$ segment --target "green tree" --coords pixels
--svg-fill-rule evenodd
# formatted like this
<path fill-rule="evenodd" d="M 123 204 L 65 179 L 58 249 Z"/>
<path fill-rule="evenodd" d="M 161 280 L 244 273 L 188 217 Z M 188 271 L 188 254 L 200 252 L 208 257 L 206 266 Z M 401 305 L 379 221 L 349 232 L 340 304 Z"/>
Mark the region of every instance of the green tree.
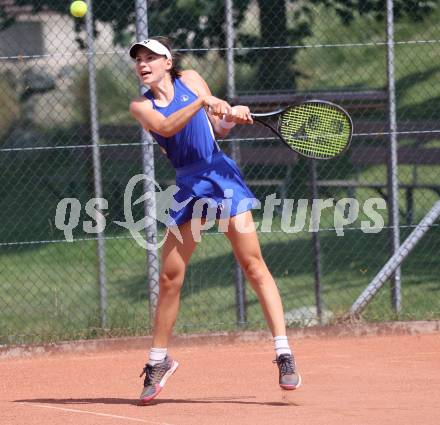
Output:
<path fill-rule="evenodd" d="M 382 21 L 385 16 L 385 0 L 256 0 L 259 8 L 259 16 L 255 33 L 250 35 L 238 32 L 237 43 L 247 47 L 301 45 L 311 33 L 317 5 L 322 5 L 328 9 L 334 10 L 343 24 L 350 24 L 357 15 L 371 15 Z M 224 0 L 148 0 L 149 29 L 151 34 L 168 34 L 174 39 L 176 47 L 201 49 L 209 47 L 225 47 L 224 8 Z M 238 56 L 237 60 L 250 63 L 256 68 L 255 88 L 271 91 L 294 88 L 298 73 L 296 62 L 297 49 L 266 49 L 260 50 L 250 49 Z M 115 31 L 114 44 L 127 45 L 134 39 L 133 24 L 135 20 L 134 0 L 93 0 L 94 18 L 102 22 L 111 23 Z M 396 19 L 404 17 L 417 21 L 430 14 L 437 5 L 438 0 L 393 0 Z M 68 14 L 68 5 L 67 1 L 51 0 L 14 0 L 17 6 L 32 6 L 34 11 L 49 10 Z M 239 28 L 251 3 L 251 0 L 234 0 L 234 27 Z M 0 6 L 0 29 L 12 23 L 13 17 L 5 6 Z M 84 24 L 84 20 L 75 20 L 78 31 Z M 199 50 L 195 54 L 204 55 L 207 50 Z M 78 38 L 79 45 L 84 46 L 84 40 Z M 287 16 L 288 7 L 292 12 Z"/>

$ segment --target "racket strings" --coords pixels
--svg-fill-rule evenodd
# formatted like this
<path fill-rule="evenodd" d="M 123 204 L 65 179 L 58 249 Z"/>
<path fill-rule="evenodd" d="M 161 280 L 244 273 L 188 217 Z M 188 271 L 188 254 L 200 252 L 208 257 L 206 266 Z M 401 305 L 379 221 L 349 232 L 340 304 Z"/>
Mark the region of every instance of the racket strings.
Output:
<path fill-rule="evenodd" d="M 352 129 L 350 120 L 343 111 L 330 104 L 310 102 L 293 107 L 284 112 L 280 118 L 279 129 L 281 135 L 288 144 L 297 151 L 308 156 L 318 158 L 328 158 L 336 156 L 344 150 L 349 142 Z"/>

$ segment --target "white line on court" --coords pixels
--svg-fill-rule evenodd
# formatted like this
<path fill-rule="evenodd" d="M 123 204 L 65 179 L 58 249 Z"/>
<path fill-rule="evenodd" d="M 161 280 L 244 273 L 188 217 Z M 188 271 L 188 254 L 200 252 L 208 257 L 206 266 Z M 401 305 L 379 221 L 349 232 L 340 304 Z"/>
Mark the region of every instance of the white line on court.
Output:
<path fill-rule="evenodd" d="M 108 417 L 117 419 L 121 419 L 139 422 L 145 423 L 153 425 L 173 425 L 168 423 L 163 422 L 159 422 L 137 418 L 135 418 L 110 414 L 101 413 L 90 411 L 78 409 L 63 408 L 49 405 L 43 405 L 31 403 L 24 402 L 20 402 L 20 404 L 24 405 L 44 408 L 51 409 L 59 410 L 68 412 L 79 413 L 90 414 L 92 415 Z"/>

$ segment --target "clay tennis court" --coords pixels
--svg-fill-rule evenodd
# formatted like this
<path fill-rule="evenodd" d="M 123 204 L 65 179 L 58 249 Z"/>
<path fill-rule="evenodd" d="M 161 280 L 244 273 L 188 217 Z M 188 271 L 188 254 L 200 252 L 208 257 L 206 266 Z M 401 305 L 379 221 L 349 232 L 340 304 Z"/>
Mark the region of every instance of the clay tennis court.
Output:
<path fill-rule="evenodd" d="M 180 362 L 180 367 L 156 400 L 147 406 L 138 406 L 136 401 L 143 380 L 138 378 L 145 360 L 149 341 L 145 339 L 126 339 L 112 344 L 68 345 L 51 351 L 66 351 L 30 355 L 27 351 L 3 353 L 0 363 L 0 423 L 10 425 L 74 424 L 93 425 L 142 423 L 151 425 L 254 424 L 329 424 L 437 424 L 440 419 L 440 334 L 431 328 L 430 332 L 418 334 L 369 334 L 362 336 L 292 335 L 303 380 L 302 388 L 288 393 L 289 399 L 285 399 L 277 384 L 277 367 L 271 363 L 274 356 L 271 341 L 267 334 L 249 334 L 236 338 L 218 337 L 177 339 L 171 354 Z M 145 350 L 139 347 L 146 343 Z"/>

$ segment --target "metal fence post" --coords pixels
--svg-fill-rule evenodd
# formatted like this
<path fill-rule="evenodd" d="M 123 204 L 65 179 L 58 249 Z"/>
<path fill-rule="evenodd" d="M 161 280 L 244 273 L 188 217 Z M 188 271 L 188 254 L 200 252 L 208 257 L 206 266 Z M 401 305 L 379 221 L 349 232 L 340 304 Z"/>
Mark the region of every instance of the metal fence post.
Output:
<path fill-rule="evenodd" d="M 229 102 L 236 96 L 235 83 L 234 44 L 233 10 L 233 0 L 225 0 L 226 43 L 227 87 L 227 98 Z M 247 323 L 246 302 L 246 288 L 243 273 L 238 261 L 235 260 L 235 284 L 236 306 L 237 326 L 243 326 Z M 231 156 L 239 165 L 240 161 L 240 149 L 238 141 L 232 140 L 231 144 L 232 149 Z"/>
<path fill-rule="evenodd" d="M 159 293 L 159 259 L 157 245 L 157 224 L 155 220 L 147 220 L 146 233 L 146 239 L 148 243 L 147 252 L 147 270 L 148 282 L 149 304 L 149 313 L 150 327 L 153 322 Z M 144 181 L 144 193 L 148 192 L 155 193 L 155 183 L 154 185 L 155 171 L 153 140 L 150 134 L 142 129 L 141 139 L 142 143 L 142 164 L 143 174 L 147 177 Z M 136 8 L 136 31 L 137 39 L 140 40 L 148 38 L 148 18 L 147 9 L 148 5 L 146 0 L 136 0 L 135 6 Z M 156 197 L 148 198 L 144 203 L 145 217 L 156 217 Z M 143 87 L 140 85 L 140 91 L 142 95 Z"/>
<path fill-rule="evenodd" d="M 388 196 L 390 204 L 389 218 L 390 222 L 391 232 L 390 236 L 391 240 L 392 254 L 395 254 L 399 248 L 400 244 L 399 212 L 398 201 L 398 192 L 399 188 L 398 175 L 397 138 L 396 105 L 395 82 L 394 43 L 394 25 L 393 0 L 387 0 L 387 69 L 389 113 L 389 132 L 390 136 L 389 145 L 388 174 Z M 396 313 L 399 313 L 401 309 L 401 268 L 397 267 L 392 278 L 391 287 L 392 306 Z"/>
<path fill-rule="evenodd" d="M 93 161 L 94 183 L 95 198 L 99 199 L 103 197 L 102 179 L 99 140 L 99 127 L 98 118 L 96 77 L 95 66 L 95 57 L 93 27 L 93 7 L 92 0 L 88 0 L 88 11 L 86 15 L 86 26 L 88 53 L 87 57 L 88 65 L 90 108 L 91 132 L 93 148 Z M 97 237 L 98 269 L 98 277 L 100 293 L 100 311 L 101 327 L 107 327 L 107 291 L 106 278 L 105 255 L 105 240 L 103 232 L 98 232 Z M 99 228 L 103 228 L 102 224 L 103 214 L 96 214 L 95 219 Z M 101 210 L 101 204 L 97 207 Z"/>

